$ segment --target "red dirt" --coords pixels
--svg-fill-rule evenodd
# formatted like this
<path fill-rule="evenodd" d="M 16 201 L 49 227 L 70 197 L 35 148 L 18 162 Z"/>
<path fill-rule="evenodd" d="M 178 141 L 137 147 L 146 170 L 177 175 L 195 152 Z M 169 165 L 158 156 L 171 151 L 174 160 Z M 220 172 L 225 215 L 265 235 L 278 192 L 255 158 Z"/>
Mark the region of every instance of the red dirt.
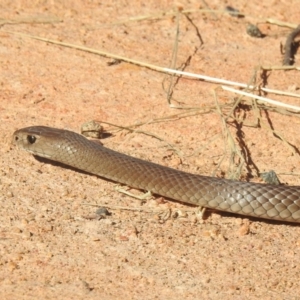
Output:
<path fill-rule="evenodd" d="M 1 299 L 221 299 L 298 299 L 300 292 L 299 276 L 300 226 L 288 224 L 243 218 L 239 216 L 209 211 L 204 220 L 196 220 L 196 208 L 157 197 L 144 203 L 114 191 L 114 183 L 69 169 L 39 162 L 27 153 L 18 150 L 10 144 L 12 134 L 16 129 L 33 125 L 43 125 L 79 131 L 81 124 L 92 119 L 127 126 L 144 122 L 138 129 L 157 136 L 163 140 L 137 132 L 116 131 L 112 126 L 104 125 L 113 135 L 102 141 L 105 146 L 128 154 L 193 173 L 212 175 L 225 152 L 222 121 L 217 111 L 158 122 L 151 121 L 188 111 L 169 108 L 163 84 L 167 86 L 169 79 L 165 74 L 124 62 L 116 65 L 107 66 L 113 59 L 12 34 L 5 31 L 19 32 L 92 48 L 165 67 L 170 67 L 176 29 L 176 17 L 164 16 L 154 20 L 134 21 L 117 25 L 112 24 L 132 17 L 157 14 L 174 8 L 174 2 L 147 1 L 147 3 L 116 1 L 112 4 L 102 4 L 98 1 L 55 2 L 35 1 L 33 5 L 26 1 L 1 1 L 2 20 L 16 20 L 16 24 L 5 24 L 0 28 L 1 92 L 0 113 L 2 146 L 0 150 L 1 223 L 0 268 Z M 280 47 L 291 29 L 261 22 L 268 18 L 298 24 L 300 10 L 299 1 L 267 1 L 238 1 L 234 6 L 246 14 L 246 18 L 235 18 L 227 14 L 191 13 L 189 19 L 181 14 L 179 41 L 176 68 L 191 59 L 185 71 L 244 83 L 248 83 L 258 65 L 280 65 L 282 61 Z M 298 182 L 299 150 L 298 125 L 298 115 L 261 111 L 261 129 L 254 126 L 257 122 L 255 111 L 250 107 L 248 111 L 241 109 L 237 113 L 244 118 L 240 133 L 235 126 L 229 126 L 235 142 L 240 135 L 259 172 L 275 169 L 283 183 L 295 186 Z M 174 89 L 172 104 L 188 107 L 208 108 L 215 105 L 213 92 L 219 85 L 195 80 L 180 78 Z M 299 94 L 299 70 L 267 72 L 267 87 Z M 182 216 L 163 219 L 158 213 L 112 208 L 115 206 L 181 212 Z M 257 24 L 266 37 L 258 39 L 245 34 L 248 22 Z M 112 214 L 104 219 L 92 219 L 98 205 L 106 205 Z M 269 98 L 298 106 L 300 99 L 266 93 Z M 230 103 L 235 95 L 216 89 L 220 104 Z M 201 1 L 184 1 L 176 6 L 185 9 L 198 9 Z M 229 154 L 216 172 L 218 176 L 228 176 Z M 241 178 L 257 181 L 255 169 L 250 165 L 251 173 L 244 167 Z M 217 10 L 229 5 L 216 1 L 209 1 L 210 8 Z M 33 20 L 57 17 L 61 22 L 47 24 Z M 283 142 L 270 131 L 271 127 L 288 142 Z M 169 145 L 173 145 L 180 155 L 173 151 Z M 299 54 L 295 61 L 299 66 Z M 198 31 L 203 41 L 201 46 Z M 262 72 L 258 71 L 258 81 Z M 31 22 L 18 22 L 25 19 Z"/>

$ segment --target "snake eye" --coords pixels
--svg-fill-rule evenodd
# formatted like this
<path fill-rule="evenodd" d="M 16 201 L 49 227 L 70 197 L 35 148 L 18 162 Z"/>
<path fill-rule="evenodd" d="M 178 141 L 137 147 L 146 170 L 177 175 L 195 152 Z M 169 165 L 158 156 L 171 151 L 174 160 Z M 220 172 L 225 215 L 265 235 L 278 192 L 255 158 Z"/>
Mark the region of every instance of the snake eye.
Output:
<path fill-rule="evenodd" d="M 34 144 L 36 140 L 36 137 L 32 135 L 28 135 L 27 137 L 27 141 L 31 144 Z"/>

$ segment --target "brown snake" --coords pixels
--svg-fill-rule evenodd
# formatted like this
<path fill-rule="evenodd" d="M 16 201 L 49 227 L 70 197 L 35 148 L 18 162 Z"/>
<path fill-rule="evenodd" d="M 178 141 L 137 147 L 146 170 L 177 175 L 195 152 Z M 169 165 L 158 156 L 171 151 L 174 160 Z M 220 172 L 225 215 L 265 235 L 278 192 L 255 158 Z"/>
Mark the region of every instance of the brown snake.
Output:
<path fill-rule="evenodd" d="M 68 165 L 73 167 L 135 188 L 144 190 L 179 201 L 213 209 L 254 217 L 291 222 L 300 222 L 300 186 L 294 186 L 272 185 L 237 181 L 191 174 L 132 157 L 106 148 L 76 133 L 70 131 L 41 126 L 34 126 L 17 130 L 13 135 L 13 143 L 32 154 Z"/>

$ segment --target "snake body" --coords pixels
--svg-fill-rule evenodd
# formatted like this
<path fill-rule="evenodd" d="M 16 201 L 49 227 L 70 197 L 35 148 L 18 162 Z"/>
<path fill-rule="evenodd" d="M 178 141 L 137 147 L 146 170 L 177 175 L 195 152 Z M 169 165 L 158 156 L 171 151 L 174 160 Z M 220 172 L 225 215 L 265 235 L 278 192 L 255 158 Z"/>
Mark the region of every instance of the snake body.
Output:
<path fill-rule="evenodd" d="M 290 186 L 262 184 L 236 181 L 192 174 L 167 167 L 120 153 L 104 147 L 74 132 L 43 126 L 34 126 L 17 130 L 13 135 L 13 141 L 18 147 L 38 156 L 68 165 L 73 167 L 135 188 L 144 190 L 179 201 L 213 209 L 254 217 L 291 222 L 300 222 L 300 186 Z"/>

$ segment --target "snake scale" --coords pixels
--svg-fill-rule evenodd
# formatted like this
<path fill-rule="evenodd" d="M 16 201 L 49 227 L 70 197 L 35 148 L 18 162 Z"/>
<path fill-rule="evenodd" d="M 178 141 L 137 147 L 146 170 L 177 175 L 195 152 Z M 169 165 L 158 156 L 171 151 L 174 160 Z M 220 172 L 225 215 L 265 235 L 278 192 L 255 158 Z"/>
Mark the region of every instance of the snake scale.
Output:
<path fill-rule="evenodd" d="M 169 198 L 183 202 L 227 212 L 259 218 L 300 223 L 300 186 L 273 185 L 238 181 L 192 174 L 129 156 L 104 147 L 74 132 L 43 126 L 34 126 L 17 130 L 13 135 L 13 141 L 18 147 L 35 155 L 68 165 L 73 167 L 135 188 L 145 190 Z"/>

